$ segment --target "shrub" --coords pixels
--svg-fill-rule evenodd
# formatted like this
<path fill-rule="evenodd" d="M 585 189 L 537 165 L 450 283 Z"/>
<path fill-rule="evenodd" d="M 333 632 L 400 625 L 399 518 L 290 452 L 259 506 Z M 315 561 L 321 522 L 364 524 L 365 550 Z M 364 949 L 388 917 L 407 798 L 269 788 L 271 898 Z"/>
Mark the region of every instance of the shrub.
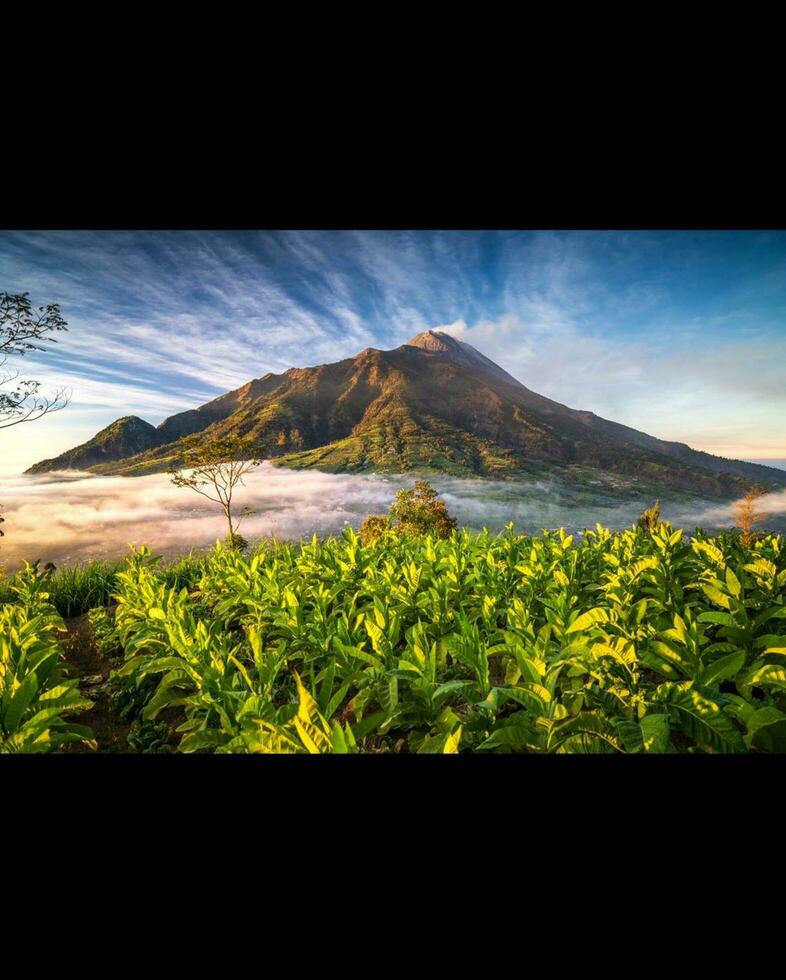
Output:
<path fill-rule="evenodd" d="M 362 543 L 364 546 L 372 544 L 380 538 L 391 529 L 391 523 L 388 517 L 384 515 L 368 515 L 361 524 L 358 532 Z"/>
<path fill-rule="evenodd" d="M 444 502 L 438 499 L 438 492 L 426 481 L 416 481 L 413 490 L 400 489 L 390 509 L 391 518 L 395 521 L 395 529 L 400 533 L 417 536 L 432 534 L 440 538 L 448 538 L 457 527 L 457 520 L 450 515 Z"/>
<path fill-rule="evenodd" d="M 225 541 L 227 548 L 241 552 L 247 551 L 249 546 L 248 540 L 235 531 L 231 536 L 227 534 Z"/>
<path fill-rule="evenodd" d="M 96 607 L 89 611 L 88 618 L 95 647 L 102 656 L 107 657 L 115 656 L 122 652 L 118 635 L 112 618 L 105 607 Z"/>
<path fill-rule="evenodd" d="M 67 722 L 65 715 L 84 712 L 94 703 L 80 695 L 77 681 L 66 679 L 62 670 L 63 651 L 59 641 L 66 631 L 61 618 L 48 600 L 47 578 L 34 564 L 26 566 L 16 577 L 15 600 L 0 607 L 0 753 L 39 753 L 53 751 L 68 742 L 81 742 L 96 748 L 92 731 L 87 727 Z"/>
<path fill-rule="evenodd" d="M 656 530 L 660 523 L 660 506 L 658 500 L 652 506 L 644 511 L 637 521 L 637 526 L 650 533 Z"/>

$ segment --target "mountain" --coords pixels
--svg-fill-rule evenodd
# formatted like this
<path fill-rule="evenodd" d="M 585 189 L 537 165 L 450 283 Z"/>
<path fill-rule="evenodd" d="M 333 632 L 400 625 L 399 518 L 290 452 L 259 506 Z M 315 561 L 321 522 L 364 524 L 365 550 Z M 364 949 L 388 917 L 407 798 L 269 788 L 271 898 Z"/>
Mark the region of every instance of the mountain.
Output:
<path fill-rule="evenodd" d="M 161 471 L 181 461 L 186 446 L 230 434 L 251 439 L 262 454 L 290 467 L 369 472 L 433 471 L 497 477 L 558 472 L 591 483 L 675 489 L 712 496 L 735 496 L 754 482 L 773 487 L 786 486 L 786 472 L 741 461 L 721 459 L 680 443 L 665 441 L 587 412 L 573 409 L 530 390 L 474 348 L 441 331 L 426 331 L 392 351 L 368 348 L 356 356 L 335 363 L 265 375 L 198 408 L 169 417 L 156 428 L 136 418 L 121 419 L 82 446 L 32 467 L 29 472 L 79 467 L 98 473 L 133 475 Z"/>
<path fill-rule="evenodd" d="M 269 380 L 278 376 L 268 374 L 218 398 L 194 410 L 190 410 L 168 417 L 157 428 L 134 415 L 118 419 L 87 442 L 52 459 L 44 460 L 33 465 L 25 472 L 32 474 L 68 469 L 90 470 L 100 465 L 116 463 L 161 446 L 169 445 L 184 437 L 199 433 L 212 424 L 231 415 L 247 402 L 257 399 L 270 389 Z"/>
<path fill-rule="evenodd" d="M 88 470 L 96 465 L 133 456 L 160 445 L 157 429 L 149 423 L 135 416 L 128 416 L 116 420 L 87 442 L 52 459 L 44 460 L 36 464 L 25 472 L 30 473 L 41 473 L 53 470 L 69 469 Z"/>

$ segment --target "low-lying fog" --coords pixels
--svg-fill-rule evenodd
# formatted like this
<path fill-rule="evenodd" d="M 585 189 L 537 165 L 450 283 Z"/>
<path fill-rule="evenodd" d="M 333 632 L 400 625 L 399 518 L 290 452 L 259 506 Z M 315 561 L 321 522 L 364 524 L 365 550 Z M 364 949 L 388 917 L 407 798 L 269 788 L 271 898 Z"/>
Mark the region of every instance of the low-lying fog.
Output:
<path fill-rule="evenodd" d="M 0 558 L 12 568 L 35 558 L 59 563 L 125 555 L 129 544 L 146 544 L 155 552 L 169 556 L 211 546 L 227 532 L 220 508 L 191 491 L 174 487 L 165 473 L 135 478 L 103 477 L 73 472 L 3 479 L 0 483 L 0 512 L 5 518 Z M 294 471 L 265 464 L 246 478 L 246 486 L 236 491 L 236 508 L 251 507 L 255 514 L 243 520 L 239 531 L 249 540 L 272 534 L 282 540 L 339 532 L 346 523 L 356 528 L 368 513 L 386 513 L 398 487 L 412 485 L 414 478 Z M 544 482 L 496 482 L 437 476 L 430 479 L 462 526 L 496 530 L 513 520 L 518 530 L 531 533 L 560 526 L 574 532 L 600 523 L 613 529 L 632 525 L 648 502 L 615 499 L 601 492 L 595 501 L 577 500 L 568 485 Z M 661 499 L 662 515 L 676 526 L 718 528 L 731 525 L 731 506 L 702 500 L 671 502 Z M 772 528 L 780 523 L 774 515 L 786 513 L 785 490 L 762 500 L 760 509 L 773 515 Z"/>

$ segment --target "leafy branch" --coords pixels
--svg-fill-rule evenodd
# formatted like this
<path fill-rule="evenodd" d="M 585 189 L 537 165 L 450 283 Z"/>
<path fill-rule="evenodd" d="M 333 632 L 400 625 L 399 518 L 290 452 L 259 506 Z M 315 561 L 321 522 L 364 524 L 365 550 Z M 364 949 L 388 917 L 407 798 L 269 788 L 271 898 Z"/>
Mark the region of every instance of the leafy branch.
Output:
<path fill-rule="evenodd" d="M 47 350 L 42 341 L 57 343 L 56 338 L 51 334 L 68 329 L 66 322 L 62 316 L 58 304 L 48 304 L 33 310 L 27 293 L 15 294 L 4 292 L 0 294 L 0 370 L 7 363 L 9 355 L 24 356 L 30 352 Z M 40 382 L 21 378 L 18 370 L 8 373 L 0 373 L 0 429 L 35 420 L 65 407 L 70 400 L 71 392 L 65 387 L 58 388 L 51 397 L 42 393 Z"/>

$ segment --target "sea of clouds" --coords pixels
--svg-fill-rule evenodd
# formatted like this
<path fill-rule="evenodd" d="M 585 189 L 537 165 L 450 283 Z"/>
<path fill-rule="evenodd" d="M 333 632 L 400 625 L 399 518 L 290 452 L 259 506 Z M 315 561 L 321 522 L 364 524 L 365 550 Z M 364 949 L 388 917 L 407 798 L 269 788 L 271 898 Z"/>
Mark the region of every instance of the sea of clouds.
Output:
<path fill-rule="evenodd" d="M 12 568 L 36 557 L 56 564 L 127 554 L 129 544 L 146 544 L 155 552 L 169 556 L 210 547 L 227 532 L 220 508 L 189 490 L 174 487 L 165 473 L 139 477 L 102 477 L 71 471 L 38 476 L 5 478 L 0 483 L 0 512 L 5 518 L 5 536 L 0 543 L 0 558 Z M 293 539 L 340 532 L 345 525 L 356 527 L 368 513 L 386 513 L 400 486 L 412 486 L 414 478 L 296 471 L 264 464 L 246 477 L 246 485 L 236 490 L 236 511 L 248 506 L 255 513 L 241 522 L 240 532 L 250 540 L 265 536 Z M 612 528 L 628 527 L 642 511 L 642 501 L 614 501 L 600 497 L 597 505 L 575 505 L 557 484 L 545 482 L 516 483 L 461 479 L 442 476 L 433 479 L 449 509 L 464 526 L 497 530 L 512 520 L 518 529 L 530 533 L 559 526 L 575 532 L 599 523 Z M 716 529 L 732 524 L 731 505 L 705 501 L 662 503 L 662 517 L 689 530 L 698 525 Z M 760 509 L 771 516 L 786 514 L 785 491 L 762 499 Z"/>

